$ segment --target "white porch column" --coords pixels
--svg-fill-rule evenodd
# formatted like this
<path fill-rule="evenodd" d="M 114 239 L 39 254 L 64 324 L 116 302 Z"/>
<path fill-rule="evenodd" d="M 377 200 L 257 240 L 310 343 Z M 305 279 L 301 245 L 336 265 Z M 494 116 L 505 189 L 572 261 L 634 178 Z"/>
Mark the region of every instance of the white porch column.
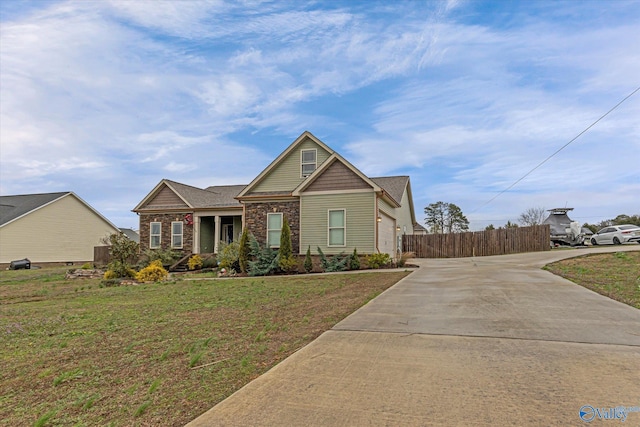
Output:
<path fill-rule="evenodd" d="M 201 221 L 201 217 L 198 216 L 193 218 L 193 223 L 194 221 L 193 228 L 193 251 L 191 251 L 195 254 L 199 254 L 200 252 L 200 235 Z"/>
<path fill-rule="evenodd" d="M 219 245 L 221 229 L 221 218 L 218 214 L 214 217 L 215 219 L 214 241 L 214 254 L 218 254 Z"/>

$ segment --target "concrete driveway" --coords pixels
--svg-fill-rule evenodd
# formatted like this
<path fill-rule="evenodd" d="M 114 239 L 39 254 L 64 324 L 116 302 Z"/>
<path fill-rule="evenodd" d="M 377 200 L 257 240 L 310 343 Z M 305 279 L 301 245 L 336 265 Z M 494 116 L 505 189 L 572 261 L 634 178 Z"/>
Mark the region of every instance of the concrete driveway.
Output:
<path fill-rule="evenodd" d="M 436 260 L 416 260 L 420 268 L 311 343 L 192 422 L 189 426 L 515 426 L 527 425 L 554 426 L 589 425 L 613 425 L 625 419 L 625 425 L 640 425 L 640 311 L 592 292 L 540 269 L 549 262 L 585 253 L 640 249 L 633 244 L 620 247 L 598 248 L 491 257 Z"/>

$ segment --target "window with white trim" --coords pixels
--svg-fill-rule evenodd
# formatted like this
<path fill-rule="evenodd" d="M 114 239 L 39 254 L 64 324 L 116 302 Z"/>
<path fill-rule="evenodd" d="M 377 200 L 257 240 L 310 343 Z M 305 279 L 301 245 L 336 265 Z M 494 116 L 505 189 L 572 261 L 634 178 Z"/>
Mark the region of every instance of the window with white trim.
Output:
<path fill-rule="evenodd" d="M 301 150 L 301 177 L 306 177 L 312 174 L 315 170 L 317 166 L 317 149 L 309 149 L 307 150 Z"/>
<path fill-rule="evenodd" d="M 332 247 L 339 246 L 346 246 L 346 213 L 345 209 L 338 209 L 334 210 L 328 210 L 328 246 Z"/>
<path fill-rule="evenodd" d="M 159 222 L 151 222 L 150 225 L 150 248 L 152 249 L 156 249 L 161 247 L 161 223 Z"/>
<path fill-rule="evenodd" d="M 171 223 L 172 236 L 171 239 L 171 247 L 177 249 L 181 249 L 183 246 L 183 221 L 176 221 Z"/>
<path fill-rule="evenodd" d="M 271 248 L 279 248 L 280 244 L 280 239 L 283 221 L 282 217 L 282 213 L 267 213 L 267 246 Z"/>

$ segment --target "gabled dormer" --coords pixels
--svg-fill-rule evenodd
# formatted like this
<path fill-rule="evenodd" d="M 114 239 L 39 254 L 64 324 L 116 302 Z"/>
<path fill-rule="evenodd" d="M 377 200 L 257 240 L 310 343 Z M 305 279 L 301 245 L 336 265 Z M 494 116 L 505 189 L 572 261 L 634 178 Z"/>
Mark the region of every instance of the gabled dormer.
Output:
<path fill-rule="evenodd" d="M 290 196 L 295 189 L 318 169 L 335 152 L 309 132 L 305 131 L 246 187 L 237 197 L 240 200 L 255 198 L 279 196 Z"/>

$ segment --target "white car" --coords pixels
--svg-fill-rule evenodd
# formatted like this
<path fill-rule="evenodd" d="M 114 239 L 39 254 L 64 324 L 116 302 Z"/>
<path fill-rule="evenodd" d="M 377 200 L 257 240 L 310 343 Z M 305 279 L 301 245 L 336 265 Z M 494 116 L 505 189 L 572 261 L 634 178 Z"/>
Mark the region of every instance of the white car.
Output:
<path fill-rule="evenodd" d="M 603 228 L 591 237 L 591 242 L 593 245 L 606 244 L 616 244 L 616 245 L 628 242 L 635 242 L 640 243 L 640 227 L 635 225 L 627 224 L 623 225 L 616 225 Z"/>

